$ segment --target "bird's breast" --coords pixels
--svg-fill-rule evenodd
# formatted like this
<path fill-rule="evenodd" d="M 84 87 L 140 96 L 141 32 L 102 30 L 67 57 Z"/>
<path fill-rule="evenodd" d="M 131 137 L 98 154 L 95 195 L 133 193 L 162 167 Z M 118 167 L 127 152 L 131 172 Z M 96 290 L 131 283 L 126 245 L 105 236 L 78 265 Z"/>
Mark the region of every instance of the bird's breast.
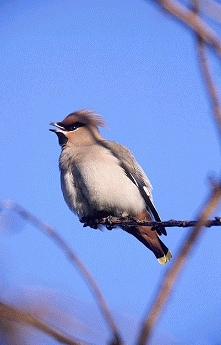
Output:
<path fill-rule="evenodd" d="M 137 187 L 127 176 L 119 161 L 109 150 L 102 148 L 102 150 L 96 150 L 96 152 L 87 152 L 87 154 L 75 160 L 67 169 L 61 170 L 61 183 L 64 196 L 66 201 L 70 208 L 80 216 L 92 216 L 98 211 L 106 211 L 112 215 L 121 216 L 134 216 L 145 209 L 145 203 Z"/>

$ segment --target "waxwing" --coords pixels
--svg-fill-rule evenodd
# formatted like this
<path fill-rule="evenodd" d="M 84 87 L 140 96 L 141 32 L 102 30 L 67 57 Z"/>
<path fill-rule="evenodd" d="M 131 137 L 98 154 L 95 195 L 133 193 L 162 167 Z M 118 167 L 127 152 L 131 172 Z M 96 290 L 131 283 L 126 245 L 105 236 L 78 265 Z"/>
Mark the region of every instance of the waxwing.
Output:
<path fill-rule="evenodd" d="M 128 217 L 137 220 L 155 221 L 160 221 L 160 217 L 154 206 L 151 191 L 152 187 L 149 180 L 142 169 L 139 165 L 130 151 L 124 146 L 113 141 L 105 140 L 99 132 L 98 127 L 105 127 L 105 122 L 100 116 L 88 110 L 78 110 L 68 115 L 65 119 L 60 122 L 50 123 L 59 129 L 51 129 L 58 137 L 62 150 L 59 161 L 59 165 L 61 178 L 61 186 L 64 198 L 70 209 L 81 219 L 88 220 L 88 224 L 93 224 L 92 220 L 107 216 L 122 217 Z M 134 227 L 122 226 L 121 228 L 135 237 L 154 253 L 160 264 L 164 264 L 171 259 L 172 255 L 169 250 L 160 239 L 159 235 L 163 234 L 166 235 L 166 231 L 164 227 L 152 230 L 150 226 L 138 226 Z"/>

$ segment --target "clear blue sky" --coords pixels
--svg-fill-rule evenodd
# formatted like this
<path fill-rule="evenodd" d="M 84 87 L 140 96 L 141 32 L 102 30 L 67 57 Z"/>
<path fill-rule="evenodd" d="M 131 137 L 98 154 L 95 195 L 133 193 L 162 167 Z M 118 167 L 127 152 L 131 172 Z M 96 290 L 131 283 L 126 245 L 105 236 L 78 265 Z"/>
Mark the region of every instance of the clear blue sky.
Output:
<path fill-rule="evenodd" d="M 107 138 L 121 143 L 130 148 L 152 182 L 155 204 L 163 220 L 174 219 L 195 219 L 207 195 L 209 188 L 208 176 L 217 176 L 220 168 L 220 155 L 217 135 L 212 118 L 212 114 L 198 64 L 195 39 L 191 32 L 173 20 L 151 2 L 138 0 L 104 1 L 58 1 L 2 0 L 0 6 L 0 49 L 1 137 L 0 171 L 1 177 L 0 199 L 12 199 L 58 230 L 86 264 L 102 289 L 121 328 L 123 334 L 128 344 L 132 344 L 139 323 L 151 302 L 156 289 L 168 266 L 163 268 L 147 249 L 133 237 L 119 229 L 99 231 L 83 227 L 75 215 L 70 212 L 63 199 L 60 187 L 58 164 L 60 150 L 56 136 L 48 131 L 50 122 L 62 120 L 70 112 L 84 108 L 93 109 L 104 117 L 108 124 L 108 129 L 102 129 L 102 134 Z M 8 301 L 17 299 L 21 305 L 29 305 L 33 299 L 52 306 L 67 315 L 69 326 L 64 322 L 64 328 L 88 341 L 103 345 L 109 333 L 98 312 L 90 292 L 78 274 L 51 240 L 29 225 L 13 217 L 14 224 L 9 232 L 2 230 L 0 259 L 1 297 Z M 221 337 L 221 308 L 220 293 L 221 287 L 220 230 L 216 228 L 206 229 L 190 257 L 153 335 L 152 344 L 198 344 L 202 345 L 219 344 Z M 171 250 L 175 258 L 189 229 L 171 228 L 163 240 Z M 55 342 L 41 337 L 34 344 L 55 344 Z M 220 69 L 215 65 L 215 74 L 220 77 Z"/>

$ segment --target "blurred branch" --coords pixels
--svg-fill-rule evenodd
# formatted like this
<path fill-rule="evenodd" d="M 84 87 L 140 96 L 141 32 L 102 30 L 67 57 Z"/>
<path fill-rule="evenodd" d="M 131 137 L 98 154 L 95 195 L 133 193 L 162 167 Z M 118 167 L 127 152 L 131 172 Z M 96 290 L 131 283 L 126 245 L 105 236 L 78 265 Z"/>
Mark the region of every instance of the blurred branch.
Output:
<path fill-rule="evenodd" d="M 142 325 L 138 339 L 137 345 L 145 345 L 150 338 L 151 333 L 161 313 L 164 306 L 170 295 L 171 291 L 182 268 L 187 258 L 189 253 L 202 231 L 204 227 L 212 223 L 206 219 L 216 210 L 221 198 L 221 184 L 219 184 L 214 186 L 210 197 L 204 208 L 198 218 L 197 222 L 184 243 L 177 258 L 164 277 L 156 294 L 149 312 L 145 318 Z M 221 55 L 221 43 L 219 38 L 207 23 L 199 17 L 199 0 L 193 0 L 193 8 L 191 11 L 175 0 L 155 0 L 166 10 L 193 30 L 194 30 L 197 35 L 199 59 L 212 105 L 220 136 L 221 136 L 221 110 L 218 93 L 216 86 L 211 75 L 209 63 L 206 54 L 206 44 L 211 45 L 217 52 L 220 57 Z M 220 219 L 216 217 L 215 220 L 220 222 Z"/>
<path fill-rule="evenodd" d="M 169 297 L 172 289 L 181 270 L 184 264 L 187 259 L 190 252 L 199 236 L 207 223 L 207 220 L 215 210 L 218 206 L 221 198 L 221 184 L 216 184 L 213 188 L 211 195 L 208 200 L 200 215 L 199 215 L 197 223 L 190 233 L 188 234 L 186 239 L 184 243 L 179 252 L 178 256 L 170 268 L 165 275 L 160 285 L 152 304 L 150 310 L 144 320 L 142 324 L 138 340 L 136 345 L 145 345 L 149 339 L 152 331 L 161 313 L 163 308 Z"/>
<path fill-rule="evenodd" d="M 23 218 L 34 226 L 39 229 L 44 233 L 48 235 L 60 248 L 66 254 L 69 259 L 71 263 L 75 265 L 87 283 L 94 295 L 97 303 L 107 323 L 112 334 L 113 339 L 110 344 L 117 345 L 123 344 L 121 338 L 120 334 L 110 312 L 107 304 L 105 299 L 102 294 L 100 288 L 99 288 L 91 274 L 83 263 L 58 233 L 51 227 L 30 213 L 19 205 L 14 202 L 10 200 L 6 200 L 1 203 L 1 207 L 5 209 L 10 209 L 19 214 Z"/>
<path fill-rule="evenodd" d="M 121 218 L 109 216 L 109 217 L 98 219 L 94 219 L 90 218 L 88 219 L 85 217 L 80 220 L 83 224 L 84 222 L 84 227 L 89 226 L 93 228 L 98 228 L 99 223 L 100 224 L 106 226 L 108 230 L 111 230 L 117 226 L 123 226 L 128 225 L 126 226 L 134 227 L 138 225 L 147 226 L 152 226 L 153 230 L 154 230 L 163 226 L 164 227 L 191 227 L 196 225 L 198 221 L 176 220 L 163 221 L 159 222 L 153 221 L 137 220 Z M 208 220 L 205 224 L 204 226 L 207 227 L 217 226 L 221 226 L 221 218 L 216 216 L 214 220 Z"/>
<path fill-rule="evenodd" d="M 78 340 L 73 340 L 67 335 L 63 332 L 54 327 L 55 326 L 48 325 L 37 317 L 25 312 L 21 311 L 2 302 L 0 302 L 0 320 L 3 319 L 7 319 L 14 322 L 23 323 L 32 326 L 45 333 L 49 335 L 58 341 L 65 344 L 72 345 L 76 345 L 85 344 L 85 343 Z"/>
<path fill-rule="evenodd" d="M 201 39 L 202 39 L 209 44 L 217 51 L 218 55 L 220 55 L 221 57 L 221 42 L 219 38 L 215 32 L 206 22 L 195 13 L 187 8 L 177 1 L 175 0 L 154 0 L 154 2 L 158 2 L 163 8 L 174 16 L 183 23 L 189 27 L 197 33 Z"/>
<path fill-rule="evenodd" d="M 197 44 L 199 59 L 200 64 L 202 72 L 205 82 L 209 96 L 212 106 L 214 114 L 215 120 L 216 121 L 220 137 L 221 139 L 221 107 L 219 99 L 219 95 L 214 81 L 212 75 L 210 68 L 209 63 L 206 52 L 206 45 L 204 41 L 201 36 L 197 34 Z M 198 14 L 199 8 L 199 2 L 198 0 L 194 0 L 193 3 L 193 11 Z"/>

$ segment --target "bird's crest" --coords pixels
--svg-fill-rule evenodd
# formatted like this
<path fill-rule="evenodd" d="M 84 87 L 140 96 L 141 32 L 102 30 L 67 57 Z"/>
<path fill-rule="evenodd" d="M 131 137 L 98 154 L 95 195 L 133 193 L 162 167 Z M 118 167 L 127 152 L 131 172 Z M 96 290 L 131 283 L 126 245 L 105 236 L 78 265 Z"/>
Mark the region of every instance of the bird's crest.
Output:
<path fill-rule="evenodd" d="M 60 125 L 64 127 L 67 127 L 77 122 L 79 123 L 83 123 L 84 125 L 95 126 L 106 127 L 106 123 L 105 122 L 99 114 L 97 114 L 90 110 L 84 109 L 82 110 L 78 110 L 68 115 L 63 121 L 59 122 Z"/>

